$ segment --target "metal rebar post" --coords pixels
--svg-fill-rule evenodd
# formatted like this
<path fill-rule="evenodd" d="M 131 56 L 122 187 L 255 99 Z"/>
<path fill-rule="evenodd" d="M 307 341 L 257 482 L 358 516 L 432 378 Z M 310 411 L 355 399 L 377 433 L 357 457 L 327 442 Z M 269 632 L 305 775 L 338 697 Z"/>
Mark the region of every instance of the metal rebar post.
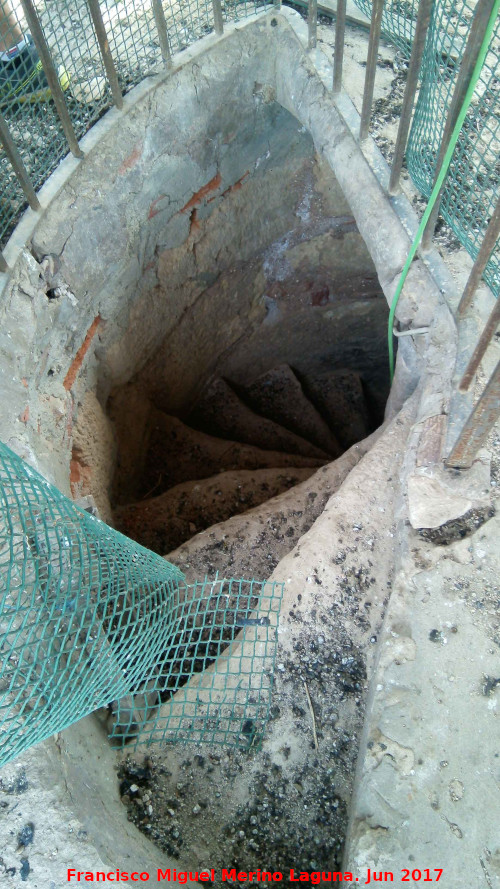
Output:
<path fill-rule="evenodd" d="M 347 0 L 337 0 L 337 13 L 335 23 L 335 37 L 334 60 L 333 89 L 334 94 L 341 92 L 342 82 L 343 58 L 344 54 L 345 38 L 346 8 L 346 4 Z"/>
<path fill-rule="evenodd" d="M 40 210 L 40 204 L 19 151 L 13 140 L 6 122 L 0 111 L 0 141 L 10 162 L 25 196 L 30 206 L 34 210 Z"/>
<path fill-rule="evenodd" d="M 274 8 L 276 11 L 280 11 L 281 9 L 281 0 L 274 0 L 273 4 Z"/>
<path fill-rule="evenodd" d="M 373 0 L 368 52 L 362 106 L 360 128 L 360 140 L 362 141 L 367 138 L 368 134 L 373 98 L 375 77 L 381 29 L 384 0 Z"/>
<path fill-rule="evenodd" d="M 478 451 L 486 441 L 488 435 L 500 415 L 500 362 L 499 360 L 480 398 L 463 427 L 459 437 L 445 463 L 449 467 L 465 469 L 471 466 Z"/>
<path fill-rule="evenodd" d="M 435 184 L 449 144 L 451 136 L 464 101 L 474 68 L 475 67 L 494 4 L 495 0 L 478 0 L 458 74 L 444 129 L 435 169 L 433 184 Z M 443 184 L 423 233 L 421 247 L 425 252 L 431 248 L 444 188 Z"/>
<path fill-rule="evenodd" d="M 495 247 L 498 238 L 500 234 L 500 197 L 499 197 L 486 231 L 477 257 L 475 261 L 466 285 L 459 305 L 457 311 L 459 317 L 463 316 L 470 305 L 483 274 L 488 261 Z"/>
<path fill-rule="evenodd" d="M 490 314 L 477 345 L 460 382 L 459 388 L 462 392 L 468 390 L 479 365 L 500 323 L 500 299 L 497 299 L 494 307 Z"/>
<path fill-rule="evenodd" d="M 221 0 L 212 0 L 215 33 L 218 35 L 222 35 L 224 31 L 222 12 Z"/>
<path fill-rule="evenodd" d="M 388 192 L 392 194 L 399 192 L 399 183 L 409 132 L 410 124 L 423 54 L 433 6 L 433 0 L 420 0 L 419 5 L 416 26 L 404 95 L 401 116 L 397 136 Z"/>
<path fill-rule="evenodd" d="M 114 103 L 119 110 L 123 107 L 123 98 L 114 61 L 109 47 L 109 43 L 100 8 L 99 0 L 87 0 L 87 2 L 94 26 L 103 62 L 110 87 Z"/>
<path fill-rule="evenodd" d="M 308 50 L 315 49 L 317 45 L 317 27 L 318 5 L 317 0 L 308 0 L 308 17 L 307 21 L 308 27 Z"/>
<path fill-rule="evenodd" d="M 7 272 L 8 268 L 6 261 L 2 253 L 0 251 L 0 272 Z"/>
<path fill-rule="evenodd" d="M 33 4 L 32 0 L 21 0 L 23 9 L 28 26 L 42 64 L 44 73 L 47 80 L 56 109 L 59 117 L 71 152 L 75 157 L 82 158 L 83 154 L 80 148 L 66 104 L 63 91 L 37 14 Z"/>
<path fill-rule="evenodd" d="M 166 20 L 161 0 L 151 0 L 152 4 L 152 8 L 156 26 L 162 58 L 165 65 L 168 68 L 172 67 L 172 58 L 169 41 Z"/>

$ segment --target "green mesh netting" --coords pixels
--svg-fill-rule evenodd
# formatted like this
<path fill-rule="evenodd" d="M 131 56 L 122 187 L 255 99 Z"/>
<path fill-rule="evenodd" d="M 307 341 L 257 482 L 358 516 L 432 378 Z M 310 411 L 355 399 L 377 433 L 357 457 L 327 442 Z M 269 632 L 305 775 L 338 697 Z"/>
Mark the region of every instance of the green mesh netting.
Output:
<path fill-rule="evenodd" d="M 159 556 L 134 543 L 70 501 L 5 446 L 0 443 L 0 765 L 98 708 L 110 705 L 113 742 L 123 744 L 131 738 L 145 740 L 202 740 L 249 745 L 260 738 L 268 715 L 275 649 L 281 586 L 270 584 L 268 590 L 253 581 L 225 581 L 188 585 L 178 569 Z M 233 658 L 224 651 L 238 633 Z"/>
<path fill-rule="evenodd" d="M 460 134 L 444 189 L 440 212 L 472 257 L 476 257 L 499 195 L 500 169 L 500 20 L 498 20 L 475 94 Z M 407 167 L 418 189 L 428 198 L 434 183 L 435 165 L 444 126 L 465 44 L 464 36 L 468 32 L 475 4 L 461 1 L 454 4 L 437 3 L 433 11 L 432 29 L 427 42 L 422 65 L 422 82 L 407 150 Z M 483 276 L 497 297 L 500 290 L 500 240 L 496 246 Z"/>
<path fill-rule="evenodd" d="M 275 643 L 283 584 L 224 579 L 179 586 L 170 598 L 168 605 L 171 635 L 148 680 L 134 694 L 120 699 L 113 708 L 111 739 L 115 743 L 135 742 L 135 746 L 155 742 L 201 741 L 236 745 L 244 748 L 255 747 L 260 743 L 269 713 L 276 647 Z"/>
<path fill-rule="evenodd" d="M 440 213 L 472 257 L 476 258 L 500 192 L 500 19 L 491 40 L 488 55 L 456 148 L 444 188 Z M 420 87 L 406 153 L 407 168 L 416 186 L 428 198 L 432 190 L 437 157 L 454 88 L 476 4 L 474 0 L 435 0 L 420 73 Z M 418 6 L 417 0 L 386 0 L 383 13 L 382 32 L 406 54 L 410 53 Z M 484 277 L 496 297 L 500 290 L 500 238 L 485 270 Z M 371 0 L 355 0 L 357 6 L 367 14 L 371 13 Z"/>

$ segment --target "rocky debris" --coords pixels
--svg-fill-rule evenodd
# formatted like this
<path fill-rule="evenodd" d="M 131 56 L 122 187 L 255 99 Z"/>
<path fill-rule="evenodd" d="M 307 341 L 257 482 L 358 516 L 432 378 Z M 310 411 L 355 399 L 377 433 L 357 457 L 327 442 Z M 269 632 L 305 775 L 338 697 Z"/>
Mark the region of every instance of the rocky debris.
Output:
<path fill-rule="evenodd" d="M 290 467 L 299 468 L 321 466 L 324 460 L 276 451 L 269 451 L 250 445 L 234 441 L 224 440 L 190 428 L 181 421 L 154 409 L 150 415 L 151 431 L 141 484 L 145 496 L 150 496 L 153 492 L 157 495 L 176 485 L 189 480 L 206 478 L 228 470 Z"/>
<path fill-rule="evenodd" d="M 35 831 L 35 827 L 33 822 L 27 822 L 19 831 L 17 836 L 18 844 L 18 848 L 25 848 L 33 842 Z"/>
<path fill-rule="evenodd" d="M 304 391 L 325 419 L 331 429 L 335 430 L 335 434 L 343 448 L 349 447 L 366 436 L 370 430 L 370 423 L 367 405 L 360 375 L 351 370 L 343 369 L 332 372 L 323 372 L 309 375 L 301 381 Z"/>
<path fill-rule="evenodd" d="M 273 418 L 269 413 L 255 413 L 243 403 L 226 381 L 217 377 L 205 389 L 194 408 L 186 418 L 186 424 L 226 439 L 234 440 L 266 449 L 300 454 L 307 457 L 326 458 L 332 450 L 323 450 L 280 424 L 281 420 L 279 415 Z"/>
<path fill-rule="evenodd" d="M 122 507 L 115 511 L 115 524 L 118 530 L 147 547 L 163 555 L 182 544 L 197 532 L 244 512 L 276 496 L 309 478 L 314 472 L 313 468 L 294 469 L 240 470 L 228 471 L 206 479 L 186 482 L 176 486 L 156 497 Z"/>
<path fill-rule="evenodd" d="M 443 546 L 448 546 L 453 542 L 470 536 L 476 532 L 481 526 L 495 515 L 496 511 L 494 506 L 490 506 L 470 510 L 464 515 L 459 518 L 449 521 L 436 528 L 420 529 L 419 532 L 420 537 L 436 545 Z"/>
<path fill-rule="evenodd" d="M 253 409 L 262 415 L 277 422 L 311 442 L 335 458 L 340 455 L 342 449 L 334 433 L 328 426 L 309 399 L 305 395 L 299 381 L 291 368 L 285 364 L 269 371 L 258 378 L 249 386 L 242 390 L 243 397 L 248 399 Z"/>

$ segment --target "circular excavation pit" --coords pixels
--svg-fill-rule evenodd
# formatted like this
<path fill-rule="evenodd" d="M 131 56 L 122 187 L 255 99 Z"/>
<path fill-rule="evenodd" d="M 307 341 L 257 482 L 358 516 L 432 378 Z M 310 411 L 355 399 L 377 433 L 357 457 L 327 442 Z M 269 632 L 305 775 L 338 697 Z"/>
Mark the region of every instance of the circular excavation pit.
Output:
<path fill-rule="evenodd" d="M 380 245 L 376 233 L 385 218 L 389 234 L 396 225 L 389 209 L 374 213 L 367 162 L 356 155 L 339 116 L 336 143 L 359 166 L 359 177 L 324 155 L 324 137 L 312 118 L 312 86 L 323 96 L 322 86 L 303 61 L 302 51 L 285 19 L 262 17 L 204 50 L 188 50 L 185 63 L 157 84 L 138 87 L 122 116 L 105 123 L 98 142 L 53 199 L 14 271 L 10 310 L 34 314 L 31 350 L 12 327 L 14 345 L 25 354 L 3 414 L 7 443 L 76 499 L 91 493 L 103 520 L 177 565 L 190 582 L 240 576 L 285 583 L 269 724 L 260 749 L 169 746 L 139 742 L 115 754 L 109 747 L 104 726 L 107 713 L 92 716 L 62 734 L 60 752 L 71 797 L 87 800 L 80 816 L 98 861 L 152 871 L 152 862 L 185 870 L 230 867 L 282 871 L 289 886 L 288 870 L 340 870 L 368 684 L 394 568 L 394 514 L 406 438 L 414 418 L 414 403 L 400 404 L 415 386 L 418 362 L 405 344 L 406 374 L 383 421 L 390 388 L 386 351 L 387 297 L 407 242 Z M 267 43 L 282 40 L 277 51 L 290 80 L 274 69 Z M 296 106 L 291 70 L 299 78 L 304 97 Z M 54 765 L 51 740 L 36 749 Z M 369 221 L 359 211 L 366 199 Z"/>

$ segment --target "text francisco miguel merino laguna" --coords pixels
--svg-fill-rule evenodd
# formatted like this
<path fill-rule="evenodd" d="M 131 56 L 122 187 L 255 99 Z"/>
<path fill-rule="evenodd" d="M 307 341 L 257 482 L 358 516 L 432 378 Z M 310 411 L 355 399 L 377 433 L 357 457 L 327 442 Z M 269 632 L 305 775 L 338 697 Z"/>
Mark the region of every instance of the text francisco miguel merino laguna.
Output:
<path fill-rule="evenodd" d="M 143 871 L 126 872 L 119 869 L 110 872 L 100 871 L 82 871 L 72 868 L 67 870 L 67 882 L 140 882 L 145 883 L 151 880 L 177 882 L 182 885 L 191 882 L 209 882 L 214 883 L 216 880 L 215 869 L 200 871 L 178 871 L 174 868 L 165 870 L 157 869 L 155 873 Z M 372 875 L 369 868 L 366 880 L 362 882 L 350 872 L 316 871 L 311 872 L 297 871 L 292 868 L 286 875 L 291 882 L 317 884 L 321 882 L 361 882 L 361 885 L 367 885 L 372 881 Z M 221 882 L 276 882 L 283 880 L 284 874 L 280 872 L 265 871 L 260 869 L 249 872 L 239 871 L 235 868 L 229 869 L 222 868 L 220 878 Z M 385 872 L 385 880 L 394 880 L 391 872 Z M 373 879 L 377 881 L 383 879 L 380 873 L 374 873 Z"/>

